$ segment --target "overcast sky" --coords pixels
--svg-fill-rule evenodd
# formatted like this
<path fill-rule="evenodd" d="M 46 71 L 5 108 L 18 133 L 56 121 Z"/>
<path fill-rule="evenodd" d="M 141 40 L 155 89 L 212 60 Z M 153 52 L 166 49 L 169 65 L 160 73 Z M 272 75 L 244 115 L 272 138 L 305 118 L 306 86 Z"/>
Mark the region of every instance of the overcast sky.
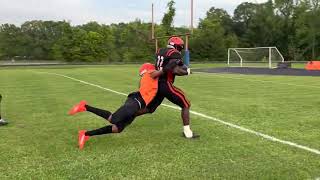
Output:
<path fill-rule="evenodd" d="M 155 9 L 155 22 L 159 24 L 166 9 L 166 5 L 169 0 L 98 0 L 0 0 L 0 24 L 9 23 L 20 25 L 25 21 L 34 20 L 65 20 L 69 21 L 74 25 L 83 24 L 92 21 L 96 21 L 100 23 L 107 24 L 133 21 L 138 18 L 145 22 L 151 22 L 151 4 L 154 3 Z M 199 18 L 204 18 L 206 13 L 210 7 L 223 8 L 231 15 L 236 7 L 242 2 L 266 2 L 266 0 L 194 0 L 194 17 L 195 25 L 197 25 Z M 190 0 L 175 0 L 176 14 L 174 24 L 176 26 L 190 26 Z"/>

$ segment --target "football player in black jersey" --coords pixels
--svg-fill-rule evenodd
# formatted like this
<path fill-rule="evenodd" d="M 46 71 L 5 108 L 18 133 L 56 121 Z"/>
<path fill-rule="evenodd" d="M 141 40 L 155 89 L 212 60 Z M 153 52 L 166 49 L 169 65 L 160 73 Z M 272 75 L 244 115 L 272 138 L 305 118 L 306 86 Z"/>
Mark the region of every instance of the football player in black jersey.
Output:
<path fill-rule="evenodd" d="M 157 50 L 156 57 L 156 63 L 155 65 L 157 70 L 160 70 L 168 64 L 175 60 L 176 66 L 170 71 L 168 71 L 159 77 L 158 84 L 158 91 L 156 96 L 147 107 L 149 113 L 153 113 L 156 109 L 162 102 L 164 98 L 166 98 L 173 103 L 181 107 L 181 115 L 183 122 L 184 127 L 183 128 L 183 135 L 187 138 L 194 138 L 199 137 L 199 135 L 195 135 L 190 128 L 190 123 L 189 110 L 191 105 L 189 101 L 182 90 L 178 88 L 173 85 L 176 75 L 180 76 L 189 75 L 191 70 L 183 63 L 181 51 L 184 49 L 184 44 L 183 40 L 179 37 L 173 36 L 168 40 L 168 44 L 166 48 L 162 48 Z"/>

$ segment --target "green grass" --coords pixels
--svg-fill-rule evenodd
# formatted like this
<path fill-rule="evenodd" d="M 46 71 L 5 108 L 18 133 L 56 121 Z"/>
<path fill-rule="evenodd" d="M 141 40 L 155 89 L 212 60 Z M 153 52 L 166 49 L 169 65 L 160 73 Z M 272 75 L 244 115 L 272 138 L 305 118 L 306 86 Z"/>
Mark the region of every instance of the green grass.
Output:
<path fill-rule="evenodd" d="M 82 113 L 69 117 L 67 113 L 71 106 L 85 98 L 91 105 L 114 111 L 123 103 L 125 97 L 65 78 L 53 75 L 36 73 L 41 71 L 59 73 L 102 86 L 119 92 L 128 93 L 136 90 L 138 84 L 137 65 L 120 66 L 66 66 L 46 68 L 0 68 L 0 92 L 3 96 L 3 116 L 11 121 L 8 126 L 0 127 L 0 179 L 315 179 L 320 177 L 320 155 L 268 140 L 195 115 L 191 115 L 193 130 L 201 135 L 200 140 L 187 140 L 181 137 L 182 125 L 179 111 L 162 106 L 153 114 L 139 117 L 121 134 L 96 137 L 89 140 L 83 152 L 77 149 L 77 130 L 82 129 L 92 129 L 106 125 L 105 121 L 89 113 Z M 177 77 L 175 84 L 184 90 L 192 103 L 192 110 L 279 138 L 320 150 L 320 122 L 319 99 L 320 81 L 319 77 L 253 76 L 230 74 L 193 74 L 188 77 Z M 201 64 L 194 67 L 203 67 Z M 217 66 L 210 64 L 205 66 Z"/>

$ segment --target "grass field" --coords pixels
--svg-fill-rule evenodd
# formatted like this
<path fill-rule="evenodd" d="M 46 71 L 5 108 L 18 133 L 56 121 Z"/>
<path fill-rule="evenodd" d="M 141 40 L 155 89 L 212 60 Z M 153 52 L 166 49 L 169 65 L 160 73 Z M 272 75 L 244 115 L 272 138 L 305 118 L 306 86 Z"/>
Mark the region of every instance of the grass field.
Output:
<path fill-rule="evenodd" d="M 201 135 L 200 140 L 187 140 L 181 137 L 182 127 L 179 110 L 162 106 L 153 114 L 140 117 L 121 134 L 96 137 L 90 139 L 82 152 L 77 149 L 77 130 L 82 129 L 92 129 L 106 125 L 105 121 L 89 113 L 81 113 L 74 116 L 67 116 L 68 110 L 76 103 L 85 98 L 91 105 L 114 111 L 124 102 L 125 96 L 60 76 L 41 72 L 57 73 L 127 94 L 138 89 L 137 65 L 124 65 L 122 66 L 65 66 L 29 68 L 0 68 L 0 93 L 4 96 L 2 106 L 3 116 L 10 121 L 10 125 L 0 127 L 0 179 L 306 179 L 315 180 L 320 178 L 320 154 L 264 138 L 220 123 L 211 119 L 192 114 L 192 129 Z M 230 74 L 193 74 L 189 77 L 177 77 L 175 84 L 184 90 L 191 101 L 193 111 L 261 133 L 320 151 L 320 110 L 320 77 L 253 76 Z M 197 65 L 207 67 L 212 65 Z M 163 103 L 173 105 L 166 101 Z"/>

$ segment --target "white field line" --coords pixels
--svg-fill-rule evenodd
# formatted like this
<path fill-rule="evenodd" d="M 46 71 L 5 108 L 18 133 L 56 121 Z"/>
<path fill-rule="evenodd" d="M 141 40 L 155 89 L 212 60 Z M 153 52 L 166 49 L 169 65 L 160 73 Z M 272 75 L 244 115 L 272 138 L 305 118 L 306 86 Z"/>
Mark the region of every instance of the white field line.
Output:
<path fill-rule="evenodd" d="M 236 129 L 261 137 L 265 139 L 283 144 L 284 144 L 300 149 L 311 152 L 315 154 L 320 155 L 320 150 L 315 149 L 307 147 L 307 146 L 300 145 L 296 143 L 284 140 L 279 139 L 275 137 L 268 135 L 252 130 L 248 129 L 244 127 L 240 126 L 227 122 L 224 121 L 201 113 L 193 111 L 190 111 L 190 113 L 201 117 L 215 121 Z M 92 86 L 111 92 L 115 93 L 119 95 L 127 96 L 127 94 L 109 89 L 98 85 L 94 84 L 81 80 L 75 78 L 60 74 L 55 73 L 43 72 L 34 72 L 36 73 L 47 74 L 59 76 L 63 77 L 88 85 Z M 173 109 L 180 110 L 180 108 L 179 107 L 165 104 L 160 104 L 162 105 Z"/>
<path fill-rule="evenodd" d="M 253 82 L 257 82 L 270 83 L 283 85 L 294 86 L 300 87 L 315 88 L 320 88 L 320 86 L 304 85 L 300 84 L 302 85 L 289 83 L 284 83 L 273 81 L 263 80 L 251 79 L 242 76 L 249 76 L 247 75 L 239 75 L 243 77 L 233 77 L 225 75 L 223 75 L 220 73 L 215 73 L 199 72 L 194 72 L 194 74 L 198 74 L 200 75 L 202 74 L 211 75 L 224 78 L 235 79 L 244 80 Z M 232 74 L 227 74 L 230 75 L 234 75 Z"/>

